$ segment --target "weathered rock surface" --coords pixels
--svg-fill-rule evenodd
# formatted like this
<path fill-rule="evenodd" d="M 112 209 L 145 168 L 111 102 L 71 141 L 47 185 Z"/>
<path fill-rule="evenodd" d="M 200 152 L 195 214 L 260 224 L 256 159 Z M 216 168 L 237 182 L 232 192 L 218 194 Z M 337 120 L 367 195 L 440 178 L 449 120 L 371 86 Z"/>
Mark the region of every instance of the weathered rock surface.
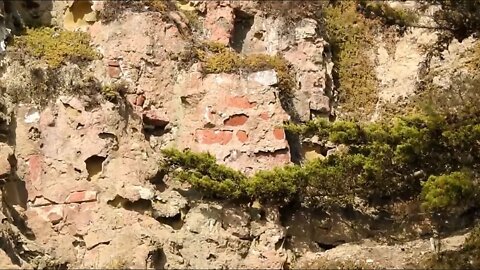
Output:
<path fill-rule="evenodd" d="M 12 105 L 7 98 L 15 91 L 37 90 L 29 66 L 7 55 L 0 76 L 4 90 L 0 104 L 0 184 L 3 204 L 0 210 L 0 267 L 15 268 L 66 266 L 73 268 L 139 268 L 158 269 L 199 268 L 283 268 L 303 256 L 308 261 L 310 254 L 330 249 L 322 254 L 336 258 L 353 250 L 355 256 L 368 257 L 360 246 L 339 245 L 371 237 L 376 223 L 377 230 L 391 227 L 392 223 L 381 223 L 367 215 L 352 218 L 346 213 L 316 213 L 303 209 L 280 209 L 270 206 L 257 207 L 205 200 L 187 187 L 158 175 L 159 149 L 171 146 L 213 153 L 220 162 L 247 173 L 292 163 L 292 148 L 281 125 L 287 120 L 306 121 L 314 117 L 334 114 L 331 103 L 335 91 L 332 76 L 333 66 L 326 41 L 318 34 L 320 25 L 314 20 L 304 18 L 289 27 L 284 20 L 256 10 L 253 1 L 199 1 L 181 5 L 184 10 L 199 10 L 204 28 L 201 37 L 228 45 L 243 54 L 282 54 L 295 72 L 298 88 L 289 104 L 282 104 L 276 85 L 280 78 L 274 69 L 245 74 L 203 74 L 199 62 L 185 69 L 173 56 L 188 49 L 190 40 L 185 38 L 181 16 L 171 22 L 157 12 L 125 12 L 118 20 L 105 24 L 97 20 L 97 11 L 102 9 L 102 2 L 74 1 L 43 1 L 36 21 L 43 24 L 52 23 L 70 30 L 89 31 L 93 45 L 104 57 L 85 67 L 70 65 L 60 68 L 54 90 L 56 96 L 49 96 L 51 102 L 41 108 L 28 103 Z M 377 51 L 377 73 L 382 86 L 381 98 L 389 102 L 414 93 L 418 65 L 424 57 L 417 46 L 431 42 L 432 32 L 414 29 L 399 40 L 392 55 L 383 45 Z M 98 85 L 87 84 L 87 74 L 105 85 L 122 82 L 128 86 L 124 98 L 116 103 L 98 100 Z M 469 41 L 453 45 L 445 58 L 434 63 L 439 70 L 445 63 L 448 75 L 455 69 L 458 57 Z M 415 230 L 406 225 L 400 229 L 415 237 L 427 235 L 430 229 L 429 224 L 419 224 Z M 321 157 L 311 140 L 312 148 L 303 148 L 306 158 Z M 392 254 L 399 251 L 397 247 L 380 246 L 372 249 L 375 254 L 388 250 Z M 426 248 L 423 242 L 416 245 L 415 254 Z M 394 267 L 399 264 L 389 264 L 387 255 L 381 263 Z M 6 34 L 0 23 L 0 41 Z M 76 88 L 91 90 L 77 93 Z"/>

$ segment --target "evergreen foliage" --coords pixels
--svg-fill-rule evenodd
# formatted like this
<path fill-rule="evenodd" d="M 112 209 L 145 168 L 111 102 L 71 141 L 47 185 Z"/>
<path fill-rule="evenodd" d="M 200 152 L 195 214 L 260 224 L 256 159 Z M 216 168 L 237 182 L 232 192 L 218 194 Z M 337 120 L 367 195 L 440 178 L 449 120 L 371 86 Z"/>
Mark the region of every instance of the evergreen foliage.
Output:
<path fill-rule="evenodd" d="M 451 123 L 444 117 L 436 116 L 414 115 L 409 117 L 397 118 L 385 123 L 359 123 L 348 121 L 339 121 L 332 123 L 319 118 L 304 125 L 288 125 L 286 129 L 304 136 L 319 136 L 321 140 L 347 146 L 347 152 L 330 155 L 324 159 L 318 159 L 307 162 L 301 166 L 292 165 L 267 171 L 260 171 L 250 178 L 223 165 L 216 164 L 214 157 L 208 154 L 198 154 L 188 151 L 168 150 L 164 152 L 166 159 L 165 168 L 183 168 L 174 174 L 177 179 L 188 182 L 208 195 L 221 198 L 259 199 L 265 201 L 286 203 L 297 199 L 306 205 L 317 207 L 326 207 L 334 205 L 345 206 L 353 203 L 354 198 L 359 198 L 373 205 L 394 201 L 398 199 L 411 199 L 421 195 L 425 200 L 425 208 L 433 210 L 447 210 L 460 205 L 471 206 L 477 198 L 478 188 L 474 179 L 459 171 L 465 168 L 476 172 L 480 158 L 480 120 L 474 119 Z"/>

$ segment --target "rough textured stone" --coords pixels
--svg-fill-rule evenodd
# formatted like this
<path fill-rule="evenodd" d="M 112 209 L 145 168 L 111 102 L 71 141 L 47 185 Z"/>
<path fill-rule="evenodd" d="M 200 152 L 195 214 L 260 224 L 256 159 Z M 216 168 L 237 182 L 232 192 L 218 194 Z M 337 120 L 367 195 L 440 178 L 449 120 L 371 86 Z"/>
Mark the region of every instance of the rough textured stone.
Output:
<path fill-rule="evenodd" d="M 250 74 L 247 79 L 258 83 L 264 86 L 270 86 L 274 85 L 278 83 L 278 80 L 277 75 L 275 70 L 264 70 L 266 71 L 261 71 Z"/>
<path fill-rule="evenodd" d="M 2 178 L 8 176 L 11 172 L 11 168 L 10 161 L 8 161 L 12 158 L 13 154 L 13 151 L 11 147 L 5 144 L 1 143 L 0 144 L 0 178 Z"/>
<path fill-rule="evenodd" d="M 80 1 L 54 1 L 51 14 L 57 25 L 88 31 L 92 38 L 92 44 L 103 56 L 103 60 L 94 61 L 81 68 L 74 64 L 65 65 L 58 70 L 62 82 L 58 88 L 65 92 L 83 81 L 83 70 L 90 72 L 103 85 L 108 85 L 120 78 L 127 84 L 126 101 L 95 103 L 92 97 L 63 95 L 41 108 L 28 104 L 5 109 L 1 105 L 2 132 L 13 132 L 8 145 L 0 143 L 0 175 L 24 182 L 18 182 L 20 196 L 15 201 L 8 196 L 1 198 L 0 224 L 14 230 L 12 214 L 3 208 L 3 202 L 15 204 L 19 216 L 35 236 L 35 243 L 47 251 L 28 246 L 28 250 L 44 258 L 55 257 L 70 268 L 140 268 L 145 269 L 213 268 L 282 269 L 297 256 L 322 251 L 321 246 L 330 246 L 371 236 L 370 223 L 361 218 L 355 223 L 335 211 L 328 213 L 296 209 L 293 214 L 288 207 L 280 211 L 274 207 L 251 207 L 206 199 L 183 183 L 164 177 L 159 169 L 161 148 L 170 146 L 208 152 L 216 157 L 217 161 L 247 173 L 291 163 L 290 148 L 281 124 L 294 117 L 306 121 L 319 114 L 323 116 L 331 114 L 330 99 L 334 92 L 331 74 L 333 66 L 324 40 L 319 35 L 316 21 L 307 18 L 287 24 L 281 16 L 269 16 L 268 12 L 256 10 L 254 1 L 233 1 L 182 3 L 181 10 L 201 10 L 200 21 L 205 27 L 189 36 L 184 14 L 176 11 L 168 13 L 128 10 L 120 17 L 107 24 L 96 21 L 92 14 L 101 9 L 97 0 L 79 16 L 79 24 L 70 23 Z M 199 63 L 184 69 L 175 56 L 189 49 L 190 37 L 197 38 L 196 33 L 207 40 L 228 44 L 233 40 L 244 39 L 236 50 L 246 54 L 260 53 L 272 55 L 280 53 L 290 62 L 298 83 L 293 99 L 294 111 L 285 111 L 278 97 L 278 75 L 273 69 L 247 74 L 202 74 Z M 406 33 L 391 56 L 383 45 L 377 51 L 377 72 L 383 89 L 382 98 L 387 99 L 404 95 L 398 90 L 404 86 L 410 94 L 417 61 L 423 57 L 412 44 L 430 42 L 430 33 L 424 29 L 421 35 Z M 7 57 L 1 73 L 2 83 L 9 90 L 37 83 L 31 80 L 31 69 Z M 470 38 L 462 43 L 453 43 L 443 60 L 434 58 L 434 66 L 452 75 L 454 69 L 463 65 L 458 56 L 474 43 Z M 4 252 L 3 242 L 18 249 L 29 241 L 20 237 L 5 237 L 0 227 L 0 266 L 32 268 L 22 259 L 14 263 Z M 326 145 L 326 149 L 303 147 L 305 159 L 321 157 L 322 151 L 343 151 Z M 253 24 L 243 37 L 238 35 L 240 14 L 249 17 Z M 430 225 L 427 221 L 416 224 L 416 235 L 425 235 Z M 350 251 L 341 247 L 331 249 L 343 255 Z M 312 139 L 311 144 L 319 145 L 320 141 Z M 12 239 L 22 239 L 22 244 L 16 243 Z M 11 166 L 14 156 L 17 166 Z M 438 81 L 447 86 L 449 81 Z"/>

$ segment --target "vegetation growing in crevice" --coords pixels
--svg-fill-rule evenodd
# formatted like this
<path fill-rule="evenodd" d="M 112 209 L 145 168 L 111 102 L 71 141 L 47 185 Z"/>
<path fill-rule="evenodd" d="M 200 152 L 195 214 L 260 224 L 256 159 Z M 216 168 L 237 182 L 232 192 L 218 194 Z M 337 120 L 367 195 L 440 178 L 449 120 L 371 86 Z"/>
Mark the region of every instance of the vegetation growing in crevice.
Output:
<path fill-rule="evenodd" d="M 370 57 L 368 48 L 373 47 L 374 37 L 374 29 L 378 26 L 378 22 L 374 20 L 369 20 L 357 11 L 357 6 L 355 1 L 340 1 L 333 5 L 325 7 L 323 11 L 324 23 L 324 31 L 332 50 L 332 59 L 335 65 L 334 70 L 338 88 L 338 102 L 341 108 L 340 110 L 343 114 L 358 118 L 371 114 L 374 110 L 377 99 L 377 81 L 374 69 L 374 64 Z"/>
<path fill-rule="evenodd" d="M 37 28 L 27 29 L 24 35 L 16 36 L 13 40 L 13 45 L 14 49 L 33 57 L 48 64 L 52 68 L 56 68 L 68 62 L 79 62 L 93 60 L 99 58 L 99 54 L 90 46 L 90 38 L 88 34 L 83 32 L 76 32 L 61 30 L 57 30 L 53 28 L 45 27 Z"/>
<path fill-rule="evenodd" d="M 380 205 L 401 199 L 406 200 L 413 199 L 422 195 L 422 183 L 427 181 L 423 188 L 423 197 L 430 206 L 439 206 L 443 209 L 457 207 L 459 201 L 466 203 L 465 208 L 471 207 L 478 197 L 477 180 L 459 179 L 457 172 L 463 170 L 478 171 L 478 162 L 480 158 L 480 122 L 476 119 L 465 119 L 458 121 L 438 116 L 413 115 L 408 117 L 397 118 L 385 123 L 358 123 L 350 121 L 339 121 L 332 123 L 322 119 L 309 122 L 304 125 L 292 125 L 286 126 L 290 131 L 308 136 L 316 135 L 322 140 L 345 146 L 346 150 L 325 158 L 307 162 L 301 166 L 292 165 L 267 171 L 262 171 L 249 178 L 222 165 L 216 165 L 215 158 L 207 154 L 195 154 L 189 151 L 184 152 L 169 150 L 164 153 L 166 157 L 165 168 L 183 168 L 175 173 L 174 178 L 188 182 L 208 194 L 218 198 L 257 199 L 264 201 L 279 202 L 279 198 L 284 202 L 299 200 L 306 205 L 316 207 L 344 206 L 353 204 L 355 198 L 359 198 L 372 205 Z M 440 184 L 446 178 L 450 178 L 449 185 Z M 468 192 L 458 186 L 471 188 Z M 449 196 L 446 201 L 439 196 Z M 437 203 L 441 198 L 441 204 Z"/>
<path fill-rule="evenodd" d="M 119 82 L 111 84 L 102 86 L 100 91 L 103 97 L 107 100 L 113 102 L 115 102 L 126 92 L 127 86 L 125 82 Z"/>
<path fill-rule="evenodd" d="M 107 23 L 120 18 L 123 13 L 127 10 L 131 10 L 135 12 L 142 12 L 146 10 L 163 13 L 170 10 L 175 10 L 175 5 L 172 1 L 168 0 L 124 0 L 122 1 L 112 0 L 105 1 L 105 5 L 100 14 L 100 16 L 103 22 Z"/>
<path fill-rule="evenodd" d="M 46 68 L 35 66 L 31 66 L 19 75 L 18 73 L 18 80 L 8 82 L 6 89 L 7 94 L 11 97 L 13 102 L 20 102 L 33 103 L 42 106 L 47 105 L 50 101 L 55 99 L 61 94 L 84 95 L 90 98 L 91 105 L 95 105 L 98 101 L 94 98 L 101 88 L 100 83 L 93 75 L 83 71 L 78 67 L 72 67 L 72 69 L 54 68 Z"/>
<path fill-rule="evenodd" d="M 284 94 L 292 93 L 296 86 L 295 76 L 287 61 L 280 55 L 271 56 L 264 54 L 255 54 L 245 55 L 237 53 L 232 49 L 218 42 L 204 42 L 200 44 L 194 44 L 183 53 L 178 55 L 180 62 L 184 62 L 184 67 L 191 65 L 193 61 L 198 61 L 202 63 L 202 69 L 205 74 L 218 73 L 223 73 L 252 72 L 273 69 L 277 72 L 278 82 L 278 89 Z"/>

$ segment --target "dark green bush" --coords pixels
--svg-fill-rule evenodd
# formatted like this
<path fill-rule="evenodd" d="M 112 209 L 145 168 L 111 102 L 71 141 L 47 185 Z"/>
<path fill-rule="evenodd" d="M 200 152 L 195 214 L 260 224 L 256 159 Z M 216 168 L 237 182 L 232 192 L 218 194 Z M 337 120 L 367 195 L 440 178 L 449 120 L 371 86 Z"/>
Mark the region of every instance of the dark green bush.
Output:
<path fill-rule="evenodd" d="M 465 206 L 469 206 L 472 202 L 478 189 L 472 180 L 472 176 L 465 172 L 454 172 L 450 174 L 437 176 L 430 176 L 427 181 L 423 183 L 422 196 L 424 201 L 423 205 L 426 209 L 435 210 L 442 210 Z"/>
<path fill-rule="evenodd" d="M 351 204 L 356 196 L 374 205 L 401 199 L 411 199 L 423 194 L 426 206 L 438 210 L 445 210 L 476 198 L 476 189 L 473 182 L 455 172 L 467 167 L 475 172 L 480 156 L 480 119 L 473 119 L 450 123 L 445 118 L 420 115 L 413 115 L 382 123 L 358 123 L 345 121 L 329 122 L 325 120 L 315 120 L 302 125 L 288 125 L 287 129 L 305 136 L 317 135 L 321 140 L 346 145 L 347 151 L 307 162 L 301 166 L 292 165 L 267 171 L 260 171 L 250 178 L 225 166 L 216 164 L 215 158 L 207 154 L 196 154 L 189 151 L 184 152 L 169 150 L 165 152 L 166 160 L 165 167 L 183 168 L 174 174 L 177 179 L 188 182 L 198 189 L 213 197 L 256 199 L 275 202 L 288 202 L 294 200 L 299 200 L 308 205 L 319 207 Z"/>
<path fill-rule="evenodd" d="M 456 38 L 460 41 L 479 31 L 480 27 L 480 0 L 423 0 L 423 2 L 429 4 L 438 5 L 442 8 L 434 13 L 434 19 L 440 29 L 444 30 L 449 35 Z"/>

